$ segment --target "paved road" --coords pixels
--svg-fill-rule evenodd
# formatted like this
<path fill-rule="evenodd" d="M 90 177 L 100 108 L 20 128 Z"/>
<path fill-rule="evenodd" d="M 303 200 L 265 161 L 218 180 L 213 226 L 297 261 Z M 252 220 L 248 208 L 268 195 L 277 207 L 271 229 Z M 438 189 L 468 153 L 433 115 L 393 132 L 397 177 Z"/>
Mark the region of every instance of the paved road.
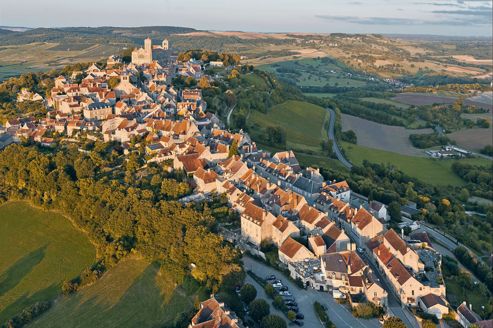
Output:
<path fill-rule="evenodd" d="M 260 298 L 266 300 L 270 305 L 270 314 L 274 314 L 288 321 L 286 317 L 282 311 L 280 311 L 273 307 L 272 302 L 273 301 L 270 297 L 269 298 L 265 292 L 264 288 L 254 280 L 251 276 L 247 274 L 245 281 L 247 283 L 251 284 L 256 288 L 257 292 L 257 299 Z"/>
<path fill-rule="evenodd" d="M 227 126 L 230 127 L 230 119 L 231 115 L 233 112 L 236 106 L 236 103 L 229 111 L 227 115 Z"/>
<path fill-rule="evenodd" d="M 250 270 L 259 276 L 264 277 L 273 274 L 287 286 L 298 304 L 300 312 L 305 315 L 304 326 L 312 328 L 323 327 L 316 314 L 313 307 L 313 303 L 317 301 L 326 306 L 330 320 L 335 324 L 337 328 L 366 328 L 381 327 L 380 323 L 376 319 L 366 320 L 358 319 L 352 316 L 348 309 L 341 305 L 335 302 L 333 298 L 326 292 L 319 292 L 312 289 L 301 289 L 281 273 L 273 268 L 254 260 L 248 256 L 244 256 L 243 261 L 246 270 Z"/>
<path fill-rule="evenodd" d="M 336 115 L 334 110 L 327 108 L 330 114 L 328 133 L 328 138 L 332 141 L 333 149 L 338 159 L 346 168 L 351 169 L 352 165 L 344 156 L 336 141 L 334 133 Z"/>

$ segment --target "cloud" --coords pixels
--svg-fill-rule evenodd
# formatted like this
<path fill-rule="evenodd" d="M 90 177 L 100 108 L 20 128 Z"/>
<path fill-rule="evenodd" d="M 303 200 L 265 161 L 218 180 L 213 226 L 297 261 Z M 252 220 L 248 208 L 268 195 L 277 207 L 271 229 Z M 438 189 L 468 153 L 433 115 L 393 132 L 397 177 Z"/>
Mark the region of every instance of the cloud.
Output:
<path fill-rule="evenodd" d="M 482 20 L 477 17 L 472 16 L 466 17 L 429 20 L 410 18 L 375 17 L 342 16 L 330 15 L 316 15 L 317 18 L 327 20 L 343 21 L 354 24 L 365 25 L 377 25 L 396 26 L 400 26 L 439 25 L 457 26 L 458 25 L 465 26 L 489 24 L 488 20 Z"/>

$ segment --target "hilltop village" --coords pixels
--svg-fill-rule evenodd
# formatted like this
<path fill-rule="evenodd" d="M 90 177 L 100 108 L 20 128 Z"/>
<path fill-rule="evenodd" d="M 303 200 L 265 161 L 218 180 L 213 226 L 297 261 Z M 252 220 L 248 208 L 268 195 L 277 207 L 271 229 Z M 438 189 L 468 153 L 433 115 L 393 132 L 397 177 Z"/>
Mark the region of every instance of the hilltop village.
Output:
<path fill-rule="evenodd" d="M 301 167 L 293 151 L 285 151 L 272 154 L 259 148 L 246 132 L 230 132 L 218 117 L 208 111 L 200 89 L 177 87 L 170 82 L 175 76 L 211 81 L 217 77 L 204 73 L 208 66 L 231 70 L 227 63 L 219 61 L 205 63 L 199 60 L 179 61 L 168 52 L 169 43 L 165 39 L 160 46 L 152 46 L 152 40 L 146 39 L 144 48 L 133 50 L 131 64 L 123 64 L 117 56 L 109 56 L 105 69 L 93 64 L 84 71 L 57 77 L 47 98 L 22 89 L 17 101 L 43 101 L 48 110 L 46 117 L 10 119 L 0 131 L 0 141 L 5 144 L 28 139 L 49 148 L 59 140 L 76 143 L 80 138 L 119 143 L 127 156 L 144 143 L 147 163 L 166 163 L 169 169 L 186 173 L 195 192 L 179 201 L 186 203 L 202 200 L 214 194 L 225 194 L 231 207 L 239 213 L 240 221 L 237 227 L 222 226 L 221 234 L 240 249 L 265 258 L 263 248 L 270 243 L 276 247 L 281 265 L 289 271 L 292 278 L 301 282 L 305 287 L 327 292 L 335 298 L 348 298 L 353 306 L 367 301 L 388 310 L 389 293 L 394 295 L 402 305 L 418 309 L 439 319 L 450 312 L 441 270 L 441 255 L 434 250 L 426 233 L 418 233 L 407 236 L 386 227 L 389 216 L 385 205 L 375 201 L 364 202 L 354 195 L 346 181 L 325 180 L 317 168 Z M 202 304 L 208 314 L 195 316 L 190 326 L 201 327 L 204 322 L 216 323 L 209 327 L 240 326 L 216 300 L 212 299 Z M 75 78 L 82 74 L 83 78 L 77 83 Z"/>

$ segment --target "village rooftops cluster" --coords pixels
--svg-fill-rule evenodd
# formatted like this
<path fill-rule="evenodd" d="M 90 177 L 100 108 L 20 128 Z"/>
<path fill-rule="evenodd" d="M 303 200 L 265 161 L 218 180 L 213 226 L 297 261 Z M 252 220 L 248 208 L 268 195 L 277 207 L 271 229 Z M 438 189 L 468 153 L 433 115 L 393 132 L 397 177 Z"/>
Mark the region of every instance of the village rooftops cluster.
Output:
<path fill-rule="evenodd" d="M 212 78 L 203 73 L 200 62 L 181 63 L 166 55 L 164 61 L 149 60 L 137 49 L 135 61 L 127 65 L 122 64 L 117 57 L 110 56 L 104 69 L 93 64 L 84 72 L 56 78 L 53 88 L 44 102 L 49 112 L 43 119 L 25 118 L 8 121 L 4 131 L 15 139 L 32 139 L 45 145 L 51 145 L 59 138 L 75 142 L 81 137 L 96 140 L 119 142 L 127 153 L 134 151 L 140 142 L 144 143 L 147 162 L 166 163 L 169 169 L 185 171 L 195 191 L 187 200 L 201 199 L 215 193 L 225 195 L 231 207 L 241 215 L 241 242 L 258 251 L 262 243 L 273 243 L 278 249 L 279 260 L 290 270 L 292 278 L 299 278 L 307 285 L 320 290 L 333 290 L 352 296 L 362 296 L 368 301 L 380 305 L 387 305 L 387 293 L 371 268 L 361 257 L 361 252 L 366 251 L 403 303 L 412 306 L 421 306 L 438 317 L 446 313 L 448 308 L 427 308 L 432 303 L 445 303 L 445 287 L 439 270 L 441 258 L 431 247 L 413 248 L 393 230 L 386 230 L 385 223 L 388 218 L 385 205 L 375 202 L 354 206 L 351 188 L 346 181 L 325 180 L 318 169 L 301 167 L 293 151 L 283 151 L 272 154 L 259 150 L 246 132 L 229 132 L 217 117 L 208 111 L 200 89 L 177 89 L 170 81 L 176 75 Z M 192 327 L 240 327 L 214 298 L 201 304 L 201 309 L 192 321 Z M 165 51 L 165 43 L 157 50 L 147 40 L 145 49 Z M 23 90 L 19 99 L 37 97 Z"/>

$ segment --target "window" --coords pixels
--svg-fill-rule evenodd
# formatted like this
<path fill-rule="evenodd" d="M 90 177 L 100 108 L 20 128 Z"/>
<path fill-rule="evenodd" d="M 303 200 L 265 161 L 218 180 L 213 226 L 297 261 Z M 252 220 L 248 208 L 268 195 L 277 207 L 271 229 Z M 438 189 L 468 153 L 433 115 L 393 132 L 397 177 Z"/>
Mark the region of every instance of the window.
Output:
<path fill-rule="evenodd" d="M 414 294 L 414 290 L 412 290 L 412 296 L 414 296 L 415 292 Z"/>

